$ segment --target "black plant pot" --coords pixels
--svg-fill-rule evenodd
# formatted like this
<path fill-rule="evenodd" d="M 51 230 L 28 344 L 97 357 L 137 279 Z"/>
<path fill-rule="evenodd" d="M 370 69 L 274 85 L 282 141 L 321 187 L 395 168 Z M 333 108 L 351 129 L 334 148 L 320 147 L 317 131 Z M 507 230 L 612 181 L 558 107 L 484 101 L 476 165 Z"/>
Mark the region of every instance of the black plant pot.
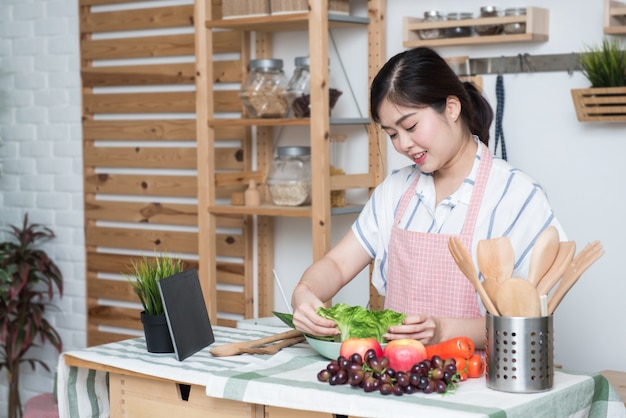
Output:
<path fill-rule="evenodd" d="M 147 351 L 153 353 L 170 353 L 174 352 L 174 348 L 172 342 L 167 324 L 166 316 L 162 315 L 149 315 L 142 311 L 141 314 L 141 321 L 143 325 L 146 341 Z"/>

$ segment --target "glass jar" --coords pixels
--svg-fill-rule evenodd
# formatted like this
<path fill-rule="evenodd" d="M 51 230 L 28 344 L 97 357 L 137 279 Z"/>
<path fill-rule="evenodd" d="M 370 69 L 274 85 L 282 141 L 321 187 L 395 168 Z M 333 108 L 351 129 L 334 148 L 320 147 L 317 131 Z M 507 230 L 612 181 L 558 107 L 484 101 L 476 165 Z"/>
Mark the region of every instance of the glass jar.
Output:
<path fill-rule="evenodd" d="M 277 153 L 272 163 L 267 180 L 268 190 L 274 204 L 281 206 L 296 206 L 307 205 L 311 203 L 311 178 L 310 155 L 310 147 L 306 146 L 286 146 L 277 148 Z"/>
<path fill-rule="evenodd" d="M 480 36 L 496 35 L 502 33 L 503 29 L 503 24 L 496 24 L 494 25 L 477 25 L 475 28 L 476 33 Z M 495 6 L 485 6 L 480 8 L 480 17 L 483 18 L 498 17 L 499 13 Z"/>
<path fill-rule="evenodd" d="M 444 38 L 445 34 L 445 29 L 441 28 L 434 28 L 432 29 L 425 29 L 418 32 L 419 37 L 424 40 Z M 445 21 L 446 17 L 438 11 L 425 11 L 423 22 L 430 22 Z"/>
<path fill-rule="evenodd" d="M 508 23 L 504 25 L 504 34 L 524 34 L 526 31 L 526 22 L 514 22 L 512 23 Z M 526 8 L 509 8 L 505 10 L 505 16 L 522 16 L 526 15 Z"/>
<path fill-rule="evenodd" d="M 295 117 L 300 118 L 306 118 L 310 117 L 310 57 L 295 57 L 295 70 L 288 84 L 288 91 L 292 105 L 292 107 Z M 341 91 L 333 87 L 332 82 L 329 82 L 329 112 L 331 112 L 342 93 Z"/>
<path fill-rule="evenodd" d="M 462 26 L 460 23 L 459 26 L 451 27 L 447 28 L 446 33 L 446 37 L 468 37 L 472 35 L 472 26 Z M 472 19 L 474 14 L 467 12 L 456 12 L 454 13 L 447 13 L 447 21 L 463 20 Z"/>
<path fill-rule="evenodd" d="M 239 95 L 248 113 L 251 118 L 281 118 L 286 117 L 289 111 L 291 103 L 286 90 L 288 82 L 287 78 L 283 70 L 283 61 L 280 59 L 256 59 L 249 62 L 249 73 L 241 87 Z"/>

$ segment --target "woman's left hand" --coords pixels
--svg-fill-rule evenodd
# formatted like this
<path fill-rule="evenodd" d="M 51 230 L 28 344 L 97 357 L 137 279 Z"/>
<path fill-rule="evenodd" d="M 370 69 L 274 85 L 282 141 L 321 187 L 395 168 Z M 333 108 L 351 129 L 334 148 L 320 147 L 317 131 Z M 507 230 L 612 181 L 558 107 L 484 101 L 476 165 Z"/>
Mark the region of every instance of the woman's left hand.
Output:
<path fill-rule="evenodd" d="M 439 319 L 431 315 L 423 313 L 413 316 L 409 316 L 404 319 L 402 325 L 399 325 L 390 327 L 387 333 L 383 335 L 383 338 L 390 340 L 402 339 L 404 338 L 417 339 L 425 345 L 432 344 L 439 342 L 440 330 L 440 323 Z"/>

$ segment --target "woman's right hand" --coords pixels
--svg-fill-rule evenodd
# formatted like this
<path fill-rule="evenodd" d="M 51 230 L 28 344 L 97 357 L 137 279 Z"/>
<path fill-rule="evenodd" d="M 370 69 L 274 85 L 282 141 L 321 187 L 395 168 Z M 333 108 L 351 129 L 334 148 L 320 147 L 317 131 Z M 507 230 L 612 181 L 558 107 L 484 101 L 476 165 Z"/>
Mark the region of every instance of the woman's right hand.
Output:
<path fill-rule="evenodd" d="M 294 307 L 293 318 L 293 323 L 296 329 L 304 333 L 319 336 L 331 336 L 340 334 L 335 321 L 321 317 L 316 312 L 318 308 L 323 306 L 322 302 L 313 292 L 309 285 L 305 282 L 300 282 L 294 290 L 292 297 L 292 306 Z"/>

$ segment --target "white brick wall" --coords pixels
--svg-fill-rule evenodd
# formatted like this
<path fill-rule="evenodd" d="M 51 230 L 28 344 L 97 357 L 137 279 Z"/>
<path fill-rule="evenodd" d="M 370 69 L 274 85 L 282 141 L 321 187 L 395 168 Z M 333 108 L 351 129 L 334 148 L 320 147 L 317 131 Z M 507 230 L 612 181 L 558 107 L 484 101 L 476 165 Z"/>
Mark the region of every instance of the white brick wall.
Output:
<path fill-rule="evenodd" d="M 58 237 L 43 247 L 63 271 L 65 289 L 63 297 L 55 300 L 56 309 L 49 309 L 48 317 L 62 336 L 65 350 L 81 348 L 86 345 L 85 280 L 81 146 L 81 126 L 78 20 L 78 0 L 0 0 L 0 159 L 3 168 L 0 178 L 0 240 L 9 239 L 5 229 L 9 225 L 20 225 L 24 215 L 27 211 L 31 221 L 47 225 Z M 34 372 L 25 364 L 21 370 L 21 394 L 23 402 L 36 393 L 51 391 L 58 355 L 51 346 L 31 349 L 30 355 L 44 360 L 51 367 L 51 373 L 38 366 Z M 5 416 L 7 407 L 6 371 L 0 372 L 0 416 Z"/>

